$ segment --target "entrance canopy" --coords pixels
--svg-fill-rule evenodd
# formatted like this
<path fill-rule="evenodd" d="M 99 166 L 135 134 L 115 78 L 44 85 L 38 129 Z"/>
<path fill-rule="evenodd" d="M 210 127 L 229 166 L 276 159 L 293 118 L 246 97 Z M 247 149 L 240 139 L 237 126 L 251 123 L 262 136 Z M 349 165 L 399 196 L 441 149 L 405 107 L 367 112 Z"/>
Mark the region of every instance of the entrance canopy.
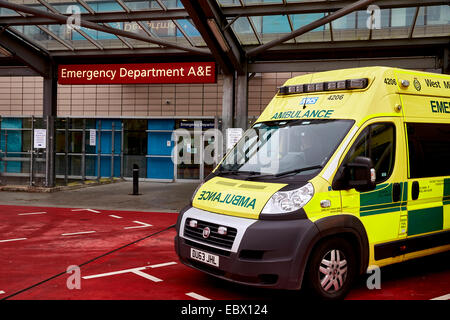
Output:
<path fill-rule="evenodd" d="M 137 62 L 216 61 L 223 74 L 242 74 L 250 72 L 311 71 L 334 68 L 378 64 L 413 68 L 420 61 L 420 67 L 448 71 L 448 48 L 450 36 L 450 11 L 449 0 L 440 1 L 434 0 L 361 0 L 357 1 L 339 0 L 330 1 L 320 0 L 308 1 L 292 0 L 70 0 L 0 0 L 0 64 L 9 67 L 1 69 L 2 74 L 19 75 L 33 73 L 47 76 L 47 64 Z M 31 68 L 14 68 L 10 66 L 27 66 Z"/>

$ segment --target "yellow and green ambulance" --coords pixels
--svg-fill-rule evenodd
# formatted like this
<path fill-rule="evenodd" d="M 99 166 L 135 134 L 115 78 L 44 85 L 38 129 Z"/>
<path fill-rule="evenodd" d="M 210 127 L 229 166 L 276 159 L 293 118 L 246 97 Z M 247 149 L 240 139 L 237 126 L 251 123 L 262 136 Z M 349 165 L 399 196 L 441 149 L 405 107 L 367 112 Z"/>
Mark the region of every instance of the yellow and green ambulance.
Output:
<path fill-rule="evenodd" d="M 298 289 L 305 286 L 320 297 L 330 299 L 342 298 L 348 291 L 354 278 L 366 272 L 369 266 L 383 266 L 444 251 L 450 250 L 450 76 L 384 67 L 366 67 L 309 74 L 290 79 L 280 89 L 258 119 L 194 194 L 191 203 L 181 211 L 177 222 L 176 251 L 184 264 L 218 277 L 239 283 L 269 288 Z"/>

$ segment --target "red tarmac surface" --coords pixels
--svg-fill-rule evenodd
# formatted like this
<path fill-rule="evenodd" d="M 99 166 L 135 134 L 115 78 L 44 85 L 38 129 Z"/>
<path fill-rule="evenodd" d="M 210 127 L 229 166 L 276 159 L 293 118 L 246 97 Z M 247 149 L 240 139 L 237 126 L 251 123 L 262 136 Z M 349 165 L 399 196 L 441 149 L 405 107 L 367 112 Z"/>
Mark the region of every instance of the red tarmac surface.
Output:
<path fill-rule="evenodd" d="M 25 300 L 129 300 L 192 300 L 204 298 L 218 300 L 256 299 L 261 300 L 282 299 L 300 295 L 305 298 L 306 293 L 266 290 L 232 284 L 209 276 L 180 264 L 174 250 L 173 242 L 175 230 L 169 227 L 175 224 L 178 214 L 76 209 L 12 206 L 0 206 L 0 299 Z M 417 299 L 426 300 L 438 297 L 450 298 L 450 255 L 446 253 L 388 267 L 381 270 L 381 290 L 368 290 L 365 285 L 366 278 L 360 279 L 347 297 L 352 300 L 365 299 Z M 73 281 L 75 273 L 67 273 L 67 267 L 80 265 L 81 289 L 68 289 L 67 284 L 77 284 Z"/>

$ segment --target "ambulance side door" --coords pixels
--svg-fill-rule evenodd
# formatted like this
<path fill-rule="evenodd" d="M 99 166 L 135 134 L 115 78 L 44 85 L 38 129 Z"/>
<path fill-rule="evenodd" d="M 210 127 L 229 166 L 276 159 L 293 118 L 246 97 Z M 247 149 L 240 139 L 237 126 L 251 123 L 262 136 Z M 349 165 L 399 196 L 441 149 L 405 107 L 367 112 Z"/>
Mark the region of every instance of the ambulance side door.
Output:
<path fill-rule="evenodd" d="M 354 214 L 360 218 L 367 232 L 370 250 L 370 259 L 369 263 L 381 266 L 400 261 L 402 260 L 402 254 L 391 249 L 390 244 L 406 237 L 406 197 L 406 170 L 404 164 L 406 163 L 405 154 L 403 124 L 400 117 L 371 119 L 365 123 L 344 158 L 343 165 L 350 163 L 358 156 L 367 157 L 372 160 L 376 173 L 376 190 L 365 192 L 359 192 L 354 189 L 341 191 L 342 203 L 342 212 Z"/>
<path fill-rule="evenodd" d="M 425 123 L 412 119 L 405 124 L 408 146 L 408 193 L 407 200 L 408 226 L 407 230 L 408 240 L 405 245 L 404 249 L 409 258 L 425 255 L 425 250 L 436 250 L 438 246 L 450 245 L 450 135 L 450 123 Z"/>

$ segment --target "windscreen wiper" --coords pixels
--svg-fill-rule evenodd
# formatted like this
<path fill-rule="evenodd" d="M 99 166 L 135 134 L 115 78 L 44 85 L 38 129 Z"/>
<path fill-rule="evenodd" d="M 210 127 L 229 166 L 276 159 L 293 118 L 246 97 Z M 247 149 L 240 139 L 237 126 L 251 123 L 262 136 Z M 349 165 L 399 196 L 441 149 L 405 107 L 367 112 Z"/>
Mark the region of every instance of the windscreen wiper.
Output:
<path fill-rule="evenodd" d="M 249 180 L 256 178 L 271 177 L 278 177 L 294 173 L 300 173 L 300 172 L 323 168 L 323 166 L 319 165 L 314 165 L 316 166 L 305 167 L 287 171 L 275 174 L 271 174 L 261 175 L 251 176 L 246 179 Z"/>
<path fill-rule="evenodd" d="M 259 172 L 253 171 L 249 171 L 231 170 L 220 170 L 220 168 L 218 174 L 233 174 L 237 175 L 241 174 L 256 175 L 260 174 Z"/>

